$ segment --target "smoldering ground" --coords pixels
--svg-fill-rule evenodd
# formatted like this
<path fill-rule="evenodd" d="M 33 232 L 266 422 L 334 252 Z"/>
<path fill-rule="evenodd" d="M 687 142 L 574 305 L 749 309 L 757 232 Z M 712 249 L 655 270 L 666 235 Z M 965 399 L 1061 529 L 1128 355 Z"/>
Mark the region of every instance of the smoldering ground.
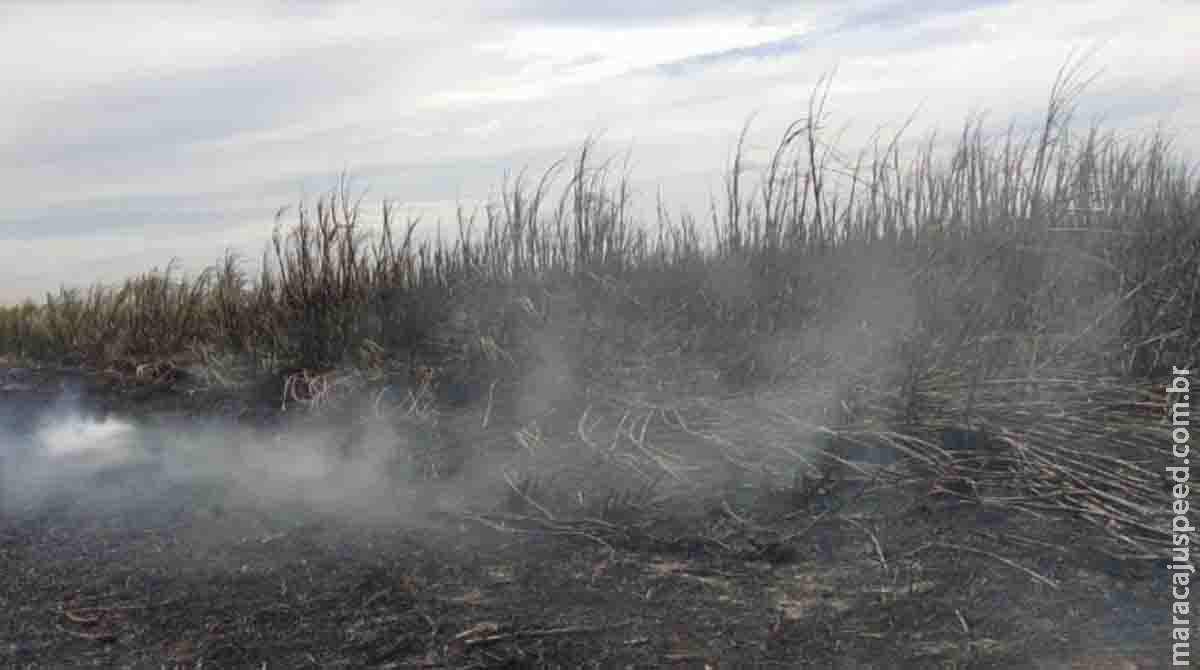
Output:
<path fill-rule="evenodd" d="M 241 509 L 312 514 L 317 516 L 416 522 L 418 483 L 413 475 L 416 436 L 403 433 L 382 416 L 341 423 L 289 422 L 279 428 L 251 427 L 220 418 L 127 417 L 88 410 L 67 393 L 31 417 L 10 417 L 0 434 L 0 503 L 7 515 L 35 515 L 53 509 L 87 512 L 135 513 L 167 508 L 221 510 Z M 424 487 L 421 502 L 430 506 L 429 487 Z"/>
<path fill-rule="evenodd" d="M 74 659 L 51 667 L 348 667 L 420 667 L 559 667 L 684 665 L 710 658 L 735 668 L 753 660 L 788 668 L 801 659 L 817 667 L 881 667 L 880 659 L 904 659 L 887 667 L 929 667 L 932 658 L 983 658 L 988 667 L 1032 667 L 1032 655 L 1063 654 L 1059 632 L 1145 647 L 1148 590 L 1142 583 L 1119 581 L 1047 552 L 1048 542 L 1068 547 L 1060 526 L 993 512 L 987 535 L 979 533 L 983 512 L 928 495 L 930 481 L 877 480 L 887 488 L 909 487 L 900 498 L 864 497 L 863 516 L 836 508 L 840 484 L 832 479 L 796 486 L 789 476 L 815 464 L 822 425 L 855 419 L 853 377 L 876 375 L 888 358 L 885 326 L 907 328 L 903 313 L 872 321 L 874 304 L 904 308 L 903 281 L 885 272 L 855 289 L 842 323 L 816 338 L 764 338 L 748 347 L 771 368 L 802 365 L 814 352 L 855 364 L 853 376 L 763 386 L 754 393 L 728 392 L 726 380 L 685 400 L 660 391 L 593 393 L 581 409 L 567 402 L 584 383 L 573 371 L 581 353 L 551 329 L 531 339 L 539 361 L 516 387 L 511 406 L 442 412 L 437 430 L 409 415 L 402 393 L 371 393 L 345 411 L 289 412 L 278 424 L 244 425 L 229 419 L 107 413 L 69 392 L 0 406 L 6 429 L 0 443 L 0 555 L 6 568 L 0 594 L 18 615 L 0 623 L 0 665 L 39 667 L 35 658 Z M 690 525 L 645 509 L 667 491 L 701 520 Z M 427 457 L 446 448 L 456 432 L 466 444 L 453 467 L 430 473 Z M 754 508 L 775 490 L 787 495 L 781 515 Z M 1047 543 L 1003 547 L 990 537 L 1024 537 L 1034 532 Z M 504 435 L 503 444 L 475 440 L 484 425 Z M 1095 614 L 1090 620 L 1062 621 L 1066 608 Z M 646 497 L 609 495 L 619 484 Z M 514 513 L 491 513 L 509 501 L 521 504 Z M 705 478 L 722 469 L 727 479 L 717 486 Z"/>
<path fill-rule="evenodd" d="M 1044 545 L 998 547 L 977 531 L 983 515 L 963 505 L 947 505 L 928 515 L 868 497 L 870 515 L 841 524 L 834 481 L 813 499 L 790 499 L 785 516 L 756 516 L 742 495 L 764 484 L 760 476 L 808 454 L 796 420 L 805 411 L 819 421 L 825 391 L 818 384 L 809 396 L 783 388 L 720 402 L 724 418 L 707 425 L 687 407 L 691 454 L 666 440 L 661 415 L 596 411 L 580 420 L 582 434 L 609 457 L 590 461 L 584 450 L 548 449 L 527 432 L 528 448 L 476 454 L 439 481 L 422 480 L 423 433 L 400 415 L 377 414 L 371 402 L 347 416 L 295 417 L 275 426 L 245 427 L 230 421 L 125 416 L 97 411 L 68 394 L 34 412 L 9 413 L 4 444 L 0 598 L 18 615 L 0 623 L 0 662 L 22 667 L 205 667 L 403 667 L 433 659 L 448 667 L 494 667 L 511 657 L 508 667 L 583 667 L 596 658 L 658 668 L 710 657 L 736 668 L 755 658 L 786 668 L 802 658 L 817 667 L 881 667 L 879 659 L 903 658 L 887 667 L 929 667 L 931 656 L 973 658 L 987 644 L 987 667 L 1105 667 L 1031 664 L 1031 653 L 1062 653 L 1058 631 L 1145 647 L 1148 589 L 1048 555 Z M 622 518 L 620 498 L 581 523 L 570 523 L 549 492 L 511 478 L 530 506 L 519 514 L 479 516 L 495 526 L 429 520 L 428 511 L 494 507 L 507 487 L 505 466 L 562 475 L 555 483 L 576 494 L 644 451 L 674 472 L 662 485 L 694 504 L 715 496 L 728 504 L 692 527 L 647 515 Z M 673 479 L 696 480 L 706 448 L 719 449 L 737 471 L 728 486 L 702 495 Z M 987 531 L 1005 537 L 1062 527 L 999 514 Z M 968 539 L 981 550 L 955 554 L 939 537 Z M 868 631 L 848 653 L 842 630 Z M 551 383 L 557 357 L 549 355 L 538 386 Z M 517 411 L 544 412 L 546 401 L 531 397 Z M 1069 607 L 1095 617 L 1064 622 L 1060 612 Z M 71 662 L 39 666 L 38 655 Z M 791 536 L 791 555 L 774 546 Z M 919 492 L 912 501 L 936 505 Z M 635 481 L 637 468 L 621 470 Z"/>

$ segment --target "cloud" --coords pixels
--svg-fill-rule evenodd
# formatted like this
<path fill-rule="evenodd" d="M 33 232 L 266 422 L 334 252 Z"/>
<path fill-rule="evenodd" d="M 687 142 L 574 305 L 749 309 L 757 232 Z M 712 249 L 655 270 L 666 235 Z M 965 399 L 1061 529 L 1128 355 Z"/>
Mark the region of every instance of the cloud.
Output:
<path fill-rule="evenodd" d="M 951 16 L 974 11 L 979 9 L 1007 4 L 1011 0 L 927 0 L 921 3 L 915 3 L 891 0 L 881 2 L 859 3 L 846 20 L 844 26 L 848 28 L 869 26 L 888 29 L 901 28 L 932 18 Z"/>
<path fill-rule="evenodd" d="M 674 2 L 659 2 L 655 0 L 628 0 L 616 3 L 578 2 L 571 0 L 524 0 L 512 3 L 501 15 L 516 22 L 546 25 L 569 25 L 608 28 L 620 28 L 668 23 L 700 17 L 717 18 L 736 16 L 751 16 L 761 21 L 786 13 L 795 13 L 797 3 L 780 0 L 678 0 Z M 834 3 L 816 2 L 814 6 L 827 8 Z"/>
<path fill-rule="evenodd" d="M 545 0 L 475 3 L 447 0 L 435 8 L 360 0 L 348 2 L 160 4 L 24 3 L 0 8 L 0 75 L 8 86 L 0 110 L 0 183 L 19 196 L 0 204 L 0 300 L 165 263 L 174 255 L 205 263 L 229 243 L 257 255 L 277 207 L 328 188 L 347 169 L 377 197 L 441 204 L 431 209 L 444 214 L 455 199 L 483 200 L 496 188 L 505 170 L 541 165 L 597 133 L 611 152 L 632 147 L 638 189 L 649 198 L 661 184 L 669 200 L 702 212 L 741 124 L 756 113 L 753 147 L 767 147 L 785 122 L 802 114 L 817 77 L 837 67 L 830 108 L 852 144 L 884 124 L 901 122 L 919 107 L 918 128 L 955 126 L 969 113 L 985 111 L 999 124 L 1041 108 L 1057 67 L 1073 52 L 1097 49 L 1090 63 L 1102 73 L 1081 110 L 1124 127 L 1178 123 L 1180 147 L 1200 148 L 1194 124 L 1200 101 L 1187 54 L 1200 27 L 1200 6 L 1181 0 L 1066 2 L 997 1 L 910 3 L 888 0 L 799 3 L 769 1 L 600 4 Z"/>

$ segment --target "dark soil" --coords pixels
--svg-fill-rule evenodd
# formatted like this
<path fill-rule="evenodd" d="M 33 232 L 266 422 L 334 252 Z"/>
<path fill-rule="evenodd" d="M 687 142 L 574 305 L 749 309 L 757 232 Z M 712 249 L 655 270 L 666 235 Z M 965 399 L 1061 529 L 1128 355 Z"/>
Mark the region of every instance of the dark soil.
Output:
<path fill-rule="evenodd" d="M 1166 667 L 1166 592 L 1161 566 L 1120 562 L 1089 550 L 1087 533 L 1065 520 L 1018 518 L 930 496 L 919 484 L 839 507 L 829 501 L 850 499 L 848 490 L 749 517 L 730 509 L 701 509 L 600 524 L 538 524 L 520 516 L 413 513 L 403 523 L 303 514 L 290 509 L 216 505 L 200 491 L 147 495 L 114 509 L 62 498 L 52 505 L 0 511 L 0 668 L 276 669 L 281 668 L 1072 668 L 1096 670 Z M 64 379 L 85 389 L 83 404 L 97 411 L 189 412 L 233 401 L 181 391 L 132 389 L 88 375 L 43 370 L 17 372 L 0 401 L 11 428 L 57 398 Z"/>

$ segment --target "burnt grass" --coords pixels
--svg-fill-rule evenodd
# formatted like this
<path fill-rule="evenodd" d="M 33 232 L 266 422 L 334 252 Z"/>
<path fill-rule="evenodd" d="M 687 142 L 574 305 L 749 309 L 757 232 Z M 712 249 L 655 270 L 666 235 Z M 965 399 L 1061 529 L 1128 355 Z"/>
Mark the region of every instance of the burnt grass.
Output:
<path fill-rule="evenodd" d="M 115 284 L 70 288 L 0 310 L 0 577 L 0 668 L 954 668 L 1162 668 L 1168 646 L 1165 470 L 1172 405 L 1164 384 L 1200 358 L 1200 175 L 1165 132 L 1130 135 L 1072 121 L 1091 76 L 1076 59 L 1058 69 L 1042 118 L 996 131 L 974 114 L 949 143 L 878 130 L 866 150 L 839 147 L 825 105 L 832 79 L 818 81 L 806 112 L 767 150 L 744 127 L 706 215 L 641 200 L 618 160 L 601 157 L 593 140 L 538 175 L 521 170 L 485 207 L 456 213 L 456 232 L 430 237 L 388 200 L 372 217 L 346 177 L 328 195 L 277 214 L 269 245 L 257 267 L 232 252 L 194 277 L 171 264 Z M 39 419 L 72 413 L 132 425 L 140 460 L 60 478 L 34 455 Z M 293 457 L 333 463 L 338 481 L 288 479 Z"/>
<path fill-rule="evenodd" d="M 549 522 L 502 507 L 459 515 L 414 503 L 404 522 L 215 503 L 202 491 L 147 492 L 117 507 L 65 496 L 38 507 L 3 509 L 0 515 L 0 664 L 5 668 L 966 668 L 1155 668 L 1163 653 L 1162 566 L 1110 557 L 1098 544 L 1094 527 L 1067 519 L 987 508 L 939 492 L 917 476 L 892 487 L 873 487 L 851 480 L 814 483 L 813 488 L 734 509 L 728 498 L 587 523 Z M 108 411 L 204 413 L 230 399 L 92 379 L 79 371 L 45 370 L 3 392 L 10 425 L 53 403 L 63 379 L 84 383 L 84 403 Z M 266 410 L 248 420 L 266 423 Z"/>

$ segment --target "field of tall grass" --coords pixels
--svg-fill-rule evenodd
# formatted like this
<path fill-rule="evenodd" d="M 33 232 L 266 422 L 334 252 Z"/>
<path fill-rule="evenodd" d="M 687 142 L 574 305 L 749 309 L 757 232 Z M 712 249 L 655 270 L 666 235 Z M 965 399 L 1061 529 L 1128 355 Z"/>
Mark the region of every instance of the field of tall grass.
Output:
<path fill-rule="evenodd" d="M 363 225 L 361 205 L 345 182 L 311 208 L 300 206 L 291 225 L 280 224 L 258 269 L 231 254 L 198 276 L 185 277 L 167 267 L 110 287 L 72 288 L 0 312 L 0 351 L 18 357 L 106 364 L 118 361 L 144 362 L 205 352 L 254 366 L 322 369 L 384 360 L 475 376 L 484 359 L 492 359 L 491 374 L 520 376 L 530 332 L 552 329 L 575 336 L 570 347 L 589 376 L 681 357 L 712 362 L 726 378 L 787 374 L 791 360 L 772 359 L 772 350 L 820 332 L 870 337 L 887 332 L 886 344 L 934 365 L 970 360 L 976 375 L 1077 366 L 1127 377 L 1149 377 L 1169 363 L 1193 360 L 1200 332 L 1195 318 L 1200 185 L 1193 167 L 1179 160 L 1166 134 L 1127 137 L 1074 123 L 1071 112 L 1080 87 L 1078 72 L 1067 70 L 1055 83 L 1041 128 L 994 133 L 977 118 L 966 122 L 949 152 L 932 139 L 912 150 L 901 135 L 877 138 L 868 151 L 850 155 L 825 141 L 827 81 L 818 88 L 806 117 L 788 127 L 762 170 L 751 175 L 741 143 L 726 176 L 725 191 L 704 218 L 674 214 L 660 204 L 655 221 L 635 220 L 628 177 L 597 157 L 593 142 L 543 174 L 507 179 L 500 199 L 480 211 L 459 213 L 457 239 L 417 240 L 415 223 L 398 221 L 394 208 L 384 203 L 382 228 Z M 871 313 L 870 299 L 890 293 L 909 302 L 907 314 Z"/>
<path fill-rule="evenodd" d="M 69 288 L 0 312 L 0 352 L 10 357 L 132 370 L 192 367 L 211 383 L 232 385 L 264 375 L 286 376 L 285 397 L 311 401 L 333 393 L 340 374 L 375 379 L 378 388 L 421 387 L 434 407 L 470 410 L 475 431 L 495 430 L 531 451 L 553 433 L 619 459 L 637 481 L 688 480 L 691 462 L 665 446 L 669 432 L 710 446 L 729 467 L 745 472 L 795 473 L 778 462 L 810 462 L 795 446 L 795 435 L 827 448 L 843 466 L 880 448 L 932 467 L 942 483 L 985 481 L 995 471 L 955 456 L 943 430 L 986 429 L 1012 447 L 1006 460 L 1024 492 L 1005 503 L 1039 509 L 1051 489 L 1061 510 L 1085 511 L 1127 550 L 1147 554 L 1149 503 L 1159 486 L 1151 465 L 1163 374 L 1200 361 L 1200 178 L 1162 132 L 1132 137 L 1075 122 L 1073 111 L 1084 82 L 1077 67 L 1059 72 L 1039 127 L 996 131 L 977 118 L 964 123 L 951 144 L 880 135 L 865 152 L 847 153 L 828 140 L 827 79 L 817 87 L 806 115 L 786 128 L 773 152 L 754 171 L 740 141 L 719 195 L 703 218 L 656 205 L 654 221 L 640 219 L 629 179 L 591 143 L 543 173 L 507 179 L 499 199 L 477 212 L 459 212 L 455 239 L 425 239 L 386 202 L 380 226 L 370 225 L 348 182 L 280 223 L 258 267 L 230 254 L 197 277 L 157 270 L 109 287 Z M 1078 454 L 1103 444 L 1106 466 L 1082 465 Z M 508 480 L 523 500 L 530 484 Z"/>

